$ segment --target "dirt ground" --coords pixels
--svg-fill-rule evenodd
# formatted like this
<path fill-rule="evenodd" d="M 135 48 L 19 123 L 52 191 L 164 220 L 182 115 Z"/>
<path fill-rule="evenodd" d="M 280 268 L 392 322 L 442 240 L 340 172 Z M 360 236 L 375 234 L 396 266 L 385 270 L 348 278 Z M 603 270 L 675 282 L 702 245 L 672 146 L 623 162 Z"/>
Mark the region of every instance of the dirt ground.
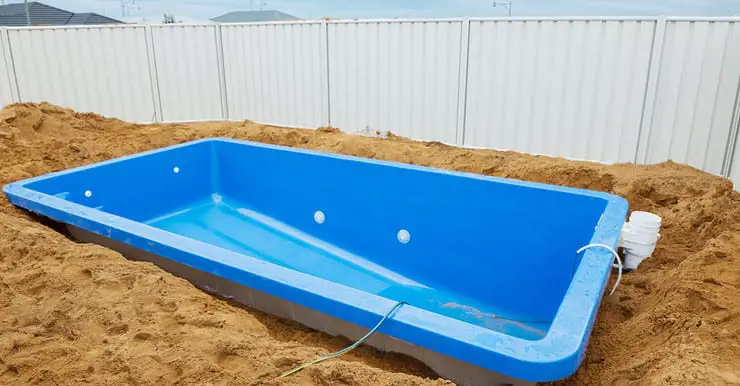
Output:
<path fill-rule="evenodd" d="M 740 196 L 728 181 L 673 162 L 650 166 L 618 165 L 610 166 L 508 152 L 460 149 L 436 143 L 416 142 L 394 136 L 377 138 L 348 135 L 334 129 L 304 130 L 264 126 L 250 122 L 185 124 L 138 125 L 43 104 L 24 104 L 7 107 L 0 114 L 0 184 L 167 145 L 213 136 L 229 137 L 596 190 L 618 194 L 629 200 L 631 209 L 657 212 L 665 221 L 657 251 L 637 272 L 626 275 L 616 295 L 604 299 L 588 351 L 579 372 L 562 383 L 581 385 L 618 384 L 740 384 Z M 217 299 L 150 264 L 129 261 L 113 251 L 93 245 L 76 243 L 9 204 L 4 197 L 0 201 L 0 384 L 126 384 L 280 384 L 273 377 L 299 363 L 344 347 L 348 343 Z M 281 384 L 353 385 L 409 385 L 446 384 L 421 364 L 405 357 L 364 348 L 306 370 Z"/>

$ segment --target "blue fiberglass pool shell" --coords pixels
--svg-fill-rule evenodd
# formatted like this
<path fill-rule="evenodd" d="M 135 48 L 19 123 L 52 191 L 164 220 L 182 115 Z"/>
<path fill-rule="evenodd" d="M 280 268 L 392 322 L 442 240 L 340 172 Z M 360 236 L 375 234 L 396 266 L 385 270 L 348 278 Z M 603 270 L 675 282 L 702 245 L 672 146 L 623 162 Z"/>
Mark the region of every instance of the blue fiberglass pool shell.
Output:
<path fill-rule="evenodd" d="M 357 325 L 371 327 L 398 301 L 408 301 L 378 332 L 417 346 L 524 381 L 552 381 L 572 374 L 581 362 L 611 268 L 612 257 L 607 250 L 591 248 L 577 256 L 576 250 L 589 243 L 602 243 L 616 248 L 627 211 L 625 199 L 603 193 L 227 139 L 206 139 L 7 184 L 3 190 L 13 204 L 39 214 Z"/>

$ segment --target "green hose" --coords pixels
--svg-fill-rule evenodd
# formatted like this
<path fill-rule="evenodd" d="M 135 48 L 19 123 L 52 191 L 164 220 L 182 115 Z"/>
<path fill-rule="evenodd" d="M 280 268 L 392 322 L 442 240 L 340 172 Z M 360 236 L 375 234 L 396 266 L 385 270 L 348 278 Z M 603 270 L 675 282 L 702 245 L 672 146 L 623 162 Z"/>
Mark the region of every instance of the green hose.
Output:
<path fill-rule="evenodd" d="M 408 302 L 400 301 L 365 335 L 353 344 L 341 350 L 316 359 L 301 365 L 280 375 L 278 378 L 286 377 L 294 374 L 310 366 L 346 353 L 354 349 L 364 342 L 379 329 L 384 322 L 399 308 Z"/>

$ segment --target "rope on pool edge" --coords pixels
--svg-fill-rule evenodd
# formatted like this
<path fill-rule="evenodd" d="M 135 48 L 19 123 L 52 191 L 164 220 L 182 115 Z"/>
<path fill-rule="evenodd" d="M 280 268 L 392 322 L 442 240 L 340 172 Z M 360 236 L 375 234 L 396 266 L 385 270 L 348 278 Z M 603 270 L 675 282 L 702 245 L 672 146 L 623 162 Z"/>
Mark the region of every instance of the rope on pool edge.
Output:
<path fill-rule="evenodd" d="M 280 375 L 278 378 L 283 378 L 294 374 L 310 366 L 346 353 L 354 349 L 364 342 L 379 329 L 384 322 L 398 309 L 408 302 L 400 301 L 365 335 L 353 344 L 343 349 L 303 364 Z"/>
<path fill-rule="evenodd" d="M 594 247 L 599 247 L 604 248 L 611 252 L 617 261 L 617 265 L 612 266 L 618 268 L 618 275 L 615 283 L 609 295 L 613 295 L 621 280 L 623 267 L 621 259 L 618 254 L 613 248 L 609 246 L 604 244 L 595 243 L 593 244 L 589 244 L 584 246 L 577 250 L 577 254 L 580 253 L 586 249 Z"/>

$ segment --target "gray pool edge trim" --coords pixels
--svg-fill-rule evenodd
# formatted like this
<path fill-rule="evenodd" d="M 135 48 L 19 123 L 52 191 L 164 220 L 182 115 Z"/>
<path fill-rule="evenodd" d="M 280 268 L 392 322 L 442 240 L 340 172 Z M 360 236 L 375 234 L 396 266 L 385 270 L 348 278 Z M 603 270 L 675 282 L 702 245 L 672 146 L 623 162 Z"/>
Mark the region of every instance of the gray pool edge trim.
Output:
<path fill-rule="evenodd" d="M 230 139 L 211 138 L 168 147 L 40 176 L 6 185 L 3 189 L 13 204 L 62 222 L 67 223 L 177 261 L 196 261 L 207 267 L 207 272 L 220 276 L 219 272 L 249 276 L 240 283 L 265 292 L 278 287 L 286 299 L 297 303 L 318 302 L 313 308 L 323 312 L 332 309 L 341 311 L 342 319 L 367 327 L 393 305 L 394 301 L 220 248 L 25 188 L 26 184 L 86 169 L 204 142 L 224 142 L 296 152 L 341 159 L 465 177 L 527 187 L 552 190 L 600 198 L 607 203 L 590 242 L 617 246 L 620 230 L 627 212 L 627 202 L 623 198 L 605 193 L 417 166 Z M 453 357 L 495 371 L 506 369 L 509 376 L 530 381 L 549 381 L 563 378 L 575 372 L 583 358 L 595 317 L 610 274 L 612 257 L 609 252 L 598 249 L 585 251 L 546 337 L 537 341 L 529 341 L 479 327 L 413 307 L 405 307 L 382 329 L 411 343 L 420 344 L 431 350 L 450 353 Z M 246 256 L 251 264 L 238 264 Z M 163 253 L 149 249 L 165 249 Z"/>

